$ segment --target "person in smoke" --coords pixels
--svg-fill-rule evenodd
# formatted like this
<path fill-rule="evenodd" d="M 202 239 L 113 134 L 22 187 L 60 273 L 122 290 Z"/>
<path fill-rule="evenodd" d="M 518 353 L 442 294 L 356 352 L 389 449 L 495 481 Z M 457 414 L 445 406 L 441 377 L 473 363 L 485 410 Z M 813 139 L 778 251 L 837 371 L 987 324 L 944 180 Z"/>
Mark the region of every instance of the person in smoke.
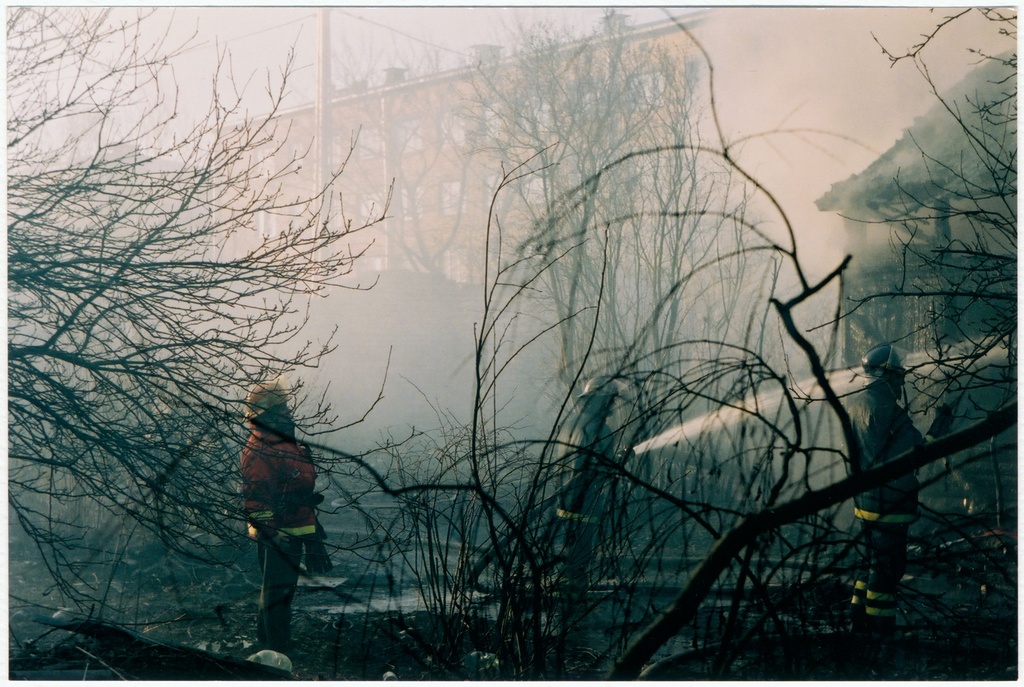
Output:
<path fill-rule="evenodd" d="M 559 462 L 572 465 L 570 479 L 558 495 L 555 515 L 564 534 L 563 546 L 564 572 L 559 581 L 571 588 L 582 589 L 587 581 L 599 536 L 601 519 L 606 516 L 607 484 L 615 474 L 614 466 L 624 460 L 621 437 L 609 424 L 616 400 L 623 392 L 622 381 L 602 375 L 587 382 L 579 398 L 570 421 L 559 442 L 561 454 Z"/>
<path fill-rule="evenodd" d="M 257 541 L 257 556 L 262 578 L 257 617 L 257 639 L 265 648 L 282 653 L 290 650 L 291 605 L 298 581 L 303 544 L 323 535 L 317 524 L 315 506 L 323 497 L 315 494 L 316 470 L 309 450 L 295 439 L 296 426 L 288 404 L 289 394 L 285 378 L 279 377 L 269 382 L 257 384 L 246 398 L 246 416 L 251 432 L 241 454 L 242 492 L 250 536 Z"/>
<path fill-rule="evenodd" d="M 855 582 L 852 600 L 852 628 L 854 632 L 890 633 L 894 632 L 897 612 L 896 593 L 907 564 L 907 543 L 910 524 L 918 518 L 918 495 L 920 484 L 915 474 L 909 473 L 890 482 L 856 495 L 854 515 L 861 524 L 860 541 L 864 557 L 862 574 Z M 926 440 L 914 426 L 903 401 L 906 371 L 899 353 L 889 342 L 868 349 L 861 362 L 867 379 L 865 387 L 847 400 L 846 406 L 860 451 L 862 470 L 869 470 L 889 461 Z M 953 417 L 948 406 L 940 405 L 926 438 L 935 438 L 948 432 Z"/>

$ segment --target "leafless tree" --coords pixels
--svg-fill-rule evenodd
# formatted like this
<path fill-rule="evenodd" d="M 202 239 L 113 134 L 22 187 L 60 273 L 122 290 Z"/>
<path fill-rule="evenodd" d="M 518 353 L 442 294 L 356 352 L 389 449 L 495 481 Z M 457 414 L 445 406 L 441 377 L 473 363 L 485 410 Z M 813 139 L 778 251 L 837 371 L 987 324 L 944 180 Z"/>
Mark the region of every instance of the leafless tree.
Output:
<path fill-rule="evenodd" d="M 930 357 L 945 369 L 947 378 L 961 381 L 975 374 L 971 364 L 997 349 L 1016 350 L 1017 312 L 1016 113 L 1017 109 L 1016 14 L 998 9 L 978 8 L 949 12 L 921 42 L 903 51 L 881 46 L 891 63 L 913 62 L 935 99 L 933 109 L 898 142 L 889 156 L 906 155 L 915 162 L 897 170 L 886 157 L 876 163 L 872 179 L 857 180 L 844 198 L 826 198 L 853 221 L 865 225 L 865 232 L 887 237 L 896 250 L 874 268 L 884 289 L 851 289 L 853 331 L 870 335 L 890 324 L 896 311 L 918 312 L 917 329 L 906 334 L 909 346 L 930 352 Z M 977 13 L 995 27 L 1002 41 L 972 49 L 973 68 L 959 85 L 947 92 L 939 92 L 928 66 L 929 47 L 938 33 L 953 31 Z M 1013 352 L 1001 367 L 1003 377 L 1012 376 L 1017 360 Z M 863 196 L 872 195 L 871 211 L 865 211 Z M 865 323 L 871 319 L 879 323 L 873 332 Z M 992 379 L 979 379 L 977 384 L 988 385 Z"/>
<path fill-rule="evenodd" d="M 686 41 L 652 39 L 641 48 L 617 15 L 610 13 L 601 29 L 581 40 L 543 29 L 526 37 L 514 62 L 487 70 L 475 98 L 485 132 L 478 145 L 515 164 L 530 159 L 534 174 L 522 174 L 508 191 L 519 222 L 509 219 L 505 241 L 513 241 L 525 255 L 543 256 L 552 263 L 537 284 L 537 302 L 550 308 L 562 322 L 557 332 L 561 382 L 566 389 L 582 366 L 588 375 L 629 369 L 643 359 L 648 367 L 670 375 L 668 354 L 684 332 L 719 329 L 747 320 L 738 294 L 762 279 L 744 264 L 755 259 L 750 235 L 744 231 L 745 190 L 715 158 L 700 154 L 702 113 L 707 107 L 701 96 L 702 65 Z M 513 231 L 517 224 L 531 229 Z"/>
<path fill-rule="evenodd" d="M 834 475 L 816 486 L 812 468 L 830 465 L 828 435 L 847 438 L 837 447 L 843 463 L 858 464 L 840 397 L 844 390 L 843 376 L 825 374 L 824 359 L 795 324 L 794 312 L 830 282 L 849 272 L 849 257 L 821 282 L 803 280 L 795 297 L 771 301 L 786 331 L 809 361 L 819 391 L 806 396 L 790 380 L 781 390 L 783 413 L 772 406 L 746 403 L 737 408 L 772 439 L 765 442 L 743 421 L 745 439 L 737 444 L 725 421 L 711 427 L 711 442 L 728 444 L 727 453 L 712 448 L 709 458 L 733 465 L 733 476 L 749 465 L 756 469 L 741 483 L 749 489 L 765 474 L 764 491 L 747 492 L 726 529 L 716 534 L 710 553 L 694 568 L 676 601 L 632 642 L 608 674 L 619 679 L 638 675 L 644 663 L 698 616 L 699 608 L 723 578 L 749 579 L 755 594 L 773 579 L 764 561 L 779 561 L 802 571 L 797 578 L 788 577 L 793 593 L 748 604 L 758 612 L 734 623 L 742 594 L 738 594 L 718 636 L 712 670 L 720 670 L 737 655 L 732 643 L 749 640 L 765 621 L 774 624 L 788 670 L 800 659 L 790 639 L 821 623 L 795 598 L 832 579 L 845 568 L 841 554 L 850 544 L 836 518 L 819 518 L 865 486 L 919 468 L 924 479 L 924 522 L 915 549 L 924 582 L 908 585 L 909 622 L 943 637 L 947 627 L 970 628 L 972 646 L 1002 641 L 975 622 L 974 614 L 989 616 L 997 624 L 1014 616 L 1016 569 L 1002 530 L 1016 513 L 999 494 L 1016 489 L 1005 482 L 1015 453 L 1016 393 L 1016 310 L 1008 302 L 1016 298 L 1016 192 L 1015 188 L 1016 52 L 989 56 L 978 86 L 960 107 L 936 93 L 940 108 L 954 122 L 936 150 L 915 139 L 924 173 L 877 180 L 873 198 L 893 197 L 885 223 L 898 224 L 894 263 L 903 265 L 903 278 L 891 292 L 877 291 L 887 281 L 861 282 L 862 303 L 885 299 L 896 303 L 885 336 L 899 329 L 907 341 L 930 354 L 916 360 L 916 412 L 925 411 L 941 400 L 958 404 L 959 432 L 886 465 L 885 474 Z M 939 602 L 930 594 L 960 574 L 985 591 L 999 578 L 998 600 L 981 608 L 968 593 L 960 604 Z M 816 397 L 826 403 L 834 430 L 816 437 L 810 409 L 796 409 Z M 1015 16 L 985 11 L 986 17 L 1004 25 L 1007 37 L 1015 37 Z M 779 248 L 799 274 L 802 270 L 795 241 Z M 931 37 L 905 54 L 890 58 L 919 60 Z M 723 139 L 722 154 L 742 172 L 742 166 Z M 936 33 L 958 19 L 956 14 L 937 26 Z M 840 628 L 842 619 L 829 615 L 828 624 Z M 937 238 L 921 228 L 938 226 Z M 699 443 L 689 447 L 691 461 L 696 455 Z M 757 180 L 751 179 L 760 192 L 769 193 Z"/>
<path fill-rule="evenodd" d="M 766 181 L 747 171 L 735 145 L 717 129 L 713 62 L 689 36 L 690 62 L 661 53 L 645 63 L 621 48 L 612 28 L 590 42 L 574 43 L 565 62 L 564 42 L 548 35 L 523 53 L 524 71 L 506 71 L 482 92 L 506 129 L 491 142 L 517 154 L 502 172 L 482 232 L 486 247 L 473 361 L 472 418 L 438 408 L 438 429 L 387 442 L 376 455 L 350 457 L 321 444 L 342 501 L 365 515 L 368 534 L 360 553 L 396 595 L 402 575 L 409 575 L 428 611 L 415 617 L 401 608 L 383 613 L 395 639 L 433 675 L 483 677 L 463 657 L 486 654 L 495 675 L 520 678 L 657 675 L 690 662 L 689 676 L 776 676 L 821 669 L 841 679 L 858 674 L 822 664 L 843 662 L 848 573 L 854 557 L 848 498 L 914 468 L 927 471 L 926 532 L 916 539 L 912 566 L 923 574 L 907 588 L 908 616 L 930 628 L 941 643 L 971 627 L 972 643 L 1006 638 L 980 623 L 1001 624 L 1016 611 L 1016 561 L 976 535 L 978 527 L 1011 523 L 1015 510 L 1005 502 L 972 514 L 959 500 L 980 492 L 950 487 L 950 473 L 972 476 L 974 466 L 1014 464 L 1015 379 L 1000 376 L 1016 358 L 1015 337 L 967 354 L 980 383 L 962 390 L 966 412 L 953 433 L 872 472 L 860 472 L 842 397 L 856 387 L 855 370 L 837 362 L 843 316 L 840 283 L 850 273 L 851 257 L 812 277 L 795 228 Z M 566 456 L 583 449 L 563 430 L 582 380 L 598 370 L 616 373 L 635 391 L 620 399 L 612 429 L 627 451 L 597 458 L 607 505 L 585 586 L 569 594 L 557 587 L 565 556 L 554 505 L 572 467 Z M 89 414 L 105 432 L 63 425 L 48 446 L 72 447 L 64 473 L 32 456 L 22 440 L 17 493 L 53 491 L 32 474 L 93 474 L 114 465 L 124 499 L 100 512 L 126 504 L 133 519 L 170 533 L 164 522 L 146 521 L 126 484 L 142 484 L 143 468 L 168 476 L 154 493 L 165 499 L 190 453 L 158 462 L 140 447 L 142 431 L 117 440 L 136 453 L 102 448 L 110 411 Z M 551 340 L 556 351 L 549 375 L 558 379 L 545 425 L 526 436 L 505 413 L 507 378 Z M 189 386 L 199 375 L 161 377 L 175 397 L 196 399 L 200 419 L 227 424 L 233 395 L 209 389 L 237 387 L 271 364 L 255 354 L 200 387 Z M 918 411 L 958 390 L 939 358 L 914 362 Z M 142 373 L 97 363 L 70 372 L 68 385 L 89 383 L 87 391 L 117 389 Z M 705 79 L 707 128 L 698 128 L 689 72 L 695 59 Z M 211 541 L 189 504 L 152 511 L 174 514 L 201 546 Z M 780 235 L 767 235 L 751 217 L 747 201 L 763 200 L 784 227 Z M 665 100 L 632 110 L 637 84 L 659 84 Z M 208 503 L 230 491 L 206 474 L 194 493 Z M 160 426 L 136 405 L 118 402 L 135 427 Z M 957 584 L 983 585 L 982 599 L 942 598 Z M 564 131 L 541 130 L 563 121 L 544 112 L 565 107 Z M 539 78 L 568 63 L 573 78 Z M 230 321 L 238 327 L 261 321 L 259 311 Z M 670 112 L 674 128 L 652 124 L 658 112 Z M 513 105 L 525 105 L 537 116 L 513 118 Z M 586 98 L 593 118 L 567 105 Z M 197 437 L 192 406 L 183 427 Z M 158 370 L 182 368 L 157 356 Z M 388 508 L 373 509 L 366 501 L 386 498 Z M 23 340 L 43 326 L 14 331 Z M 609 65 L 626 77 L 609 81 Z M 22 506 L 27 523 L 39 514 Z M 46 515 L 63 528 L 69 518 Z M 908 314 L 908 328 L 923 324 Z"/>
<path fill-rule="evenodd" d="M 999 645 L 999 628 L 1016 609 L 1015 566 L 1005 534 L 990 527 L 1013 523 L 1013 508 L 990 481 L 968 486 L 986 463 L 1008 470 L 1014 461 L 1015 381 L 1004 374 L 1016 356 L 1014 341 L 966 354 L 978 374 L 957 380 L 938 358 L 913 359 L 915 412 L 927 411 L 938 399 L 963 394 L 956 432 L 877 471 L 861 474 L 842 397 L 857 388 L 856 370 L 840 361 L 841 328 L 847 326 L 839 286 L 856 258 L 841 260 L 815 279 L 794 227 L 766 181 L 747 171 L 736 146 L 716 129 L 713 61 L 696 49 L 708 77 L 710 130 L 644 128 L 655 107 L 623 112 L 627 100 L 602 70 L 611 63 L 625 69 L 630 55 L 604 34 L 564 52 L 565 42 L 550 35 L 522 52 L 523 70 L 498 70 L 478 96 L 495 147 L 516 163 L 505 169 L 485 226 L 486 264 L 476 334 L 473 417 L 467 423 L 439 409 L 440 430 L 422 447 L 394 445 L 387 471 L 361 466 L 375 486 L 401 503 L 390 519 L 377 518 L 381 563 L 411 571 L 430 612 L 417 622 L 397 611 L 393 620 L 424 663 L 448 674 L 472 675 L 460 660 L 471 650 L 494 655 L 507 678 L 594 674 L 598 665 L 618 679 L 695 663 L 688 675 L 722 676 L 743 669 L 743 659 L 756 654 L 761 676 L 811 669 L 838 677 L 863 676 L 845 647 L 850 568 L 856 560 L 848 499 L 859 491 L 916 468 L 925 480 L 924 522 L 913 542 L 912 568 L 919 576 L 905 591 L 908 620 L 933 633 L 924 639 L 939 646 L 970 623 L 972 643 Z M 601 460 L 608 505 L 583 594 L 568 596 L 556 585 L 564 558 L 554 501 L 572 468 L 564 458 L 578 449 L 562 430 L 581 381 L 597 370 L 617 373 L 639 391 L 621 402 L 615 429 L 634 452 Z M 505 379 L 532 349 L 555 340 L 557 385 L 544 431 L 523 439 L 503 412 Z M 746 201 L 756 197 L 775 212 L 784 231 L 769 236 L 750 217 Z M 710 192 L 677 184 L 706 169 Z M 959 584 L 985 589 L 981 599 L 948 595 Z M 684 89 L 673 122 L 695 113 Z M 639 259 L 658 237 L 669 239 L 648 263 Z M 928 322 L 906 309 L 902 322 L 911 330 Z M 700 243 L 711 232 L 729 229 L 720 243 Z M 587 100 L 589 108 L 568 107 L 576 99 Z M 538 317 L 538 300 L 553 305 Z M 668 57 L 656 69 L 680 66 Z M 678 425 L 651 437 L 670 420 Z M 547 79 L 558 64 L 562 79 Z M 534 116 L 512 116 L 523 106 Z"/>
<path fill-rule="evenodd" d="M 29 536 L 61 596 L 103 611 L 117 567 L 108 564 L 146 531 L 159 538 L 167 550 L 216 561 L 219 546 L 244 534 L 236 477 L 243 398 L 253 382 L 285 372 L 296 375 L 302 425 L 312 434 L 330 428 L 329 409 L 301 392 L 301 371 L 313 369 L 334 344 L 329 340 L 305 341 L 302 333 L 308 301 L 339 285 L 357 257 L 347 251 L 344 238 L 359 227 L 345 221 L 334 223 L 330 186 L 296 197 L 280 192 L 282 180 L 297 171 L 302 157 L 272 164 L 288 133 L 274 124 L 292 65 L 286 65 L 281 80 L 267 80 L 267 115 L 252 119 L 240 105 L 243 94 L 228 75 L 218 72 L 207 111 L 194 121 L 183 111 L 169 63 L 186 45 L 167 45 L 155 14 L 90 8 L 19 8 L 8 12 L 7 32 L 9 501 L 12 524 Z M 97 561 L 106 562 L 106 581 L 87 571 Z"/>
<path fill-rule="evenodd" d="M 926 531 L 916 541 L 917 561 L 935 586 L 949 585 L 957 540 L 989 571 L 972 578 L 987 589 L 985 574 L 1013 580 L 1016 570 L 1005 554 L 992 554 L 975 534 L 1013 515 L 1004 502 L 998 519 L 969 514 L 942 483 L 946 473 L 925 472 L 942 460 L 968 472 L 988 458 L 1005 469 L 1014 454 L 1013 438 L 1005 433 L 1015 423 L 1014 382 L 1001 374 L 1007 362 L 979 348 L 969 356 L 979 376 L 994 375 L 979 394 L 978 386 L 959 390 L 975 413 L 961 413 L 959 429 L 951 437 L 907 455 L 878 472 L 859 474 L 850 424 L 841 400 L 858 384 L 853 369 L 833 369 L 841 321 L 837 284 L 851 266 L 848 257 L 819 279 L 810 278 L 795 229 L 768 186 L 745 169 L 732 144 L 719 134 L 717 139 L 629 149 L 605 161 L 545 207 L 535 239 L 550 237 L 562 250 L 506 254 L 509 239 L 500 222 L 489 224 L 490 270 L 478 347 L 477 416 L 465 460 L 472 474 L 455 484 L 479 497 L 482 523 L 461 532 L 487 533 L 465 545 L 488 553 L 492 586 L 500 591 L 499 635 L 483 636 L 511 675 L 540 676 L 566 669 L 591 623 L 603 623 L 613 639 L 585 646 L 592 656 L 615 657 L 610 677 L 635 678 L 658 650 L 687 645 L 711 675 L 724 675 L 736 659 L 760 647 L 781 672 L 819 661 L 800 648 L 810 636 L 844 638 L 848 568 L 855 563 L 848 499 L 858 491 L 919 467 L 926 478 Z M 619 430 L 627 434 L 651 415 L 668 411 L 688 422 L 639 446 L 633 460 L 605 462 L 612 503 L 593 563 L 597 578 L 607 580 L 567 605 L 548 584 L 559 565 L 558 536 L 549 513 L 567 467 L 558 460 L 559 426 L 571 402 L 568 394 L 557 404 L 550 435 L 530 450 L 503 437 L 493 409 L 498 377 L 522 351 L 505 337 L 521 313 L 516 304 L 559 268 L 569 270 L 559 286 L 579 290 L 583 272 L 594 279 L 590 303 L 601 305 L 620 261 L 613 257 L 608 223 L 593 219 L 603 182 L 635 161 L 655 160 L 677 148 L 709 156 L 729 170 L 746 191 L 773 205 L 786 229 L 781 238 L 770 238 L 748 222 L 736 224 L 751 241 L 734 251 L 746 259 L 762 251 L 773 255 L 788 279 L 784 289 L 773 278 L 741 318 L 725 298 L 717 301 L 739 326 L 678 328 L 655 349 L 661 362 L 668 353 L 689 364 L 666 373 L 664 363 L 650 367 L 666 377 L 666 392 L 639 413 L 634 407 Z M 584 333 L 573 341 L 582 353 L 562 372 L 578 383 L 607 330 L 579 301 L 538 331 L 537 336 L 564 331 L 569 320 Z M 909 587 L 910 618 L 937 633 L 972 611 L 936 603 L 927 584 Z M 915 362 L 918 410 L 951 388 L 940 364 L 927 360 Z M 560 161 L 544 157 L 553 151 L 545 149 L 502 181 L 506 191 L 531 182 L 531 165 L 557 180 Z M 688 266 L 676 279 L 685 283 L 703 270 L 750 266 L 728 253 Z M 997 619 L 1016 606 L 1014 587 L 1002 584 L 987 612 Z M 453 598 L 464 598 L 465 546 L 459 546 L 459 564 L 444 585 Z M 680 284 L 671 281 L 650 309 L 661 315 Z M 772 330 L 782 332 L 788 359 L 763 343 Z M 627 350 L 645 330 L 638 327 L 619 340 Z M 842 639 L 830 644 L 836 664 L 844 663 Z M 987 500 L 991 485 L 970 492 L 970 500 Z M 612 369 L 628 378 L 641 367 Z M 832 333 L 816 339 L 808 326 Z M 996 346 L 1012 359 L 1014 347 Z M 665 218 L 680 216 L 662 207 Z"/>

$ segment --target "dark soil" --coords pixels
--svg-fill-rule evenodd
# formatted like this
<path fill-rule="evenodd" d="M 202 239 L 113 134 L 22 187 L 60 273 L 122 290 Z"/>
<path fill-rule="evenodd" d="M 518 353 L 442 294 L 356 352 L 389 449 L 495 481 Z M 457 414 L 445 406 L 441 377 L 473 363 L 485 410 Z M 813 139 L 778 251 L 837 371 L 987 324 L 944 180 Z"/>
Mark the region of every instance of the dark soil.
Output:
<path fill-rule="evenodd" d="M 497 671 L 475 672 L 465 658 L 474 650 L 470 638 L 442 654 L 444 624 L 425 608 L 411 580 L 395 580 L 356 560 L 338 560 L 330 577 L 301 581 L 293 608 L 291 674 L 268 671 L 245 662 L 256 650 L 255 613 L 259 590 L 256 572 L 243 566 L 219 567 L 184 561 L 136 570 L 130 577 L 136 586 L 111 586 L 111 599 L 127 611 L 119 617 L 94 618 L 129 630 L 128 636 L 94 636 L 55 628 L 52 624 L 88 617 L 88 610 L 58 611 L 53 596 L 32 587 L 35 578 L 14 572 L 32 568 L 11 559 L 10 676 L 38 679 L 239 680 L 380 680 L 389 673 L 402 680 L 564 679 L 587 680 L 601 678 L 622 641 L 610 639 L 607 615 L 600 606 L 545 662 L 549 673 L 509 673 L 510 660 Z M 806 605 L 799 616 L 786 616 L 731 636 L 747 638 L 723 646 L 721 622 L 730 601 L 709 599 L 701 615 L 657 655 L 643 677 L 652 680 L 1017 680 L 1016 591 L 999 601 L 993 576 L 982 594 L 939 579 L 935 599 L 945 604 L 958 626 L 901 627 L 897 635 L 883 640 L 852 637 L 845 629 L 844 614 L 849 599 L 845 585 L 836 579 L 799 592 Z M 915 582 L 923 599 L 927 599 L 928 582 L 922 575 Z M 499 630 L 491 626 L 470 629 L 493 638 Z M 491 607 L 499 599 L 483 597 L 480 608 Z M 476 621 L 488 624 L 485 610 Z"/>
<path fill-rule="evenodd" d="M 399 612 L 395 610 L 344 612 L 335 611 L 350 594 L 325 587 L 304 587 L 299 590 L 293 621 L 292 675 L 265 670 L 243 660 L 256 650 L 253 614 L 257 589 L 250 597 L 205 616 L 180 617 L 172 622 L 142 626 L 137 633 L 144 643 L 53 630 L 35 643 L 12 648 L 11 677 L 47 678 L 47 671 L 59 671 L 51 679 L 225 680 L 381 680 L 388 672 L 403 680 L 450 680 L 483 679 L 493 676 L 473 674 L 455 658 L 445 664 L 429 648 L 430 616 L 424 611 Z M 642 676 L 647 680 L 1016 680 L 1017 658 L 1015 643 L 999 645 L 995 634 L 987 642 L 981 632 L 968 639 L 953 632 L 904 630 L 885 640 L 852 637 L 846 632 L 824 630 L 786 637 L 765 632 L 740 647 L 706 646 L 699 650 L 682 649 L 693 638 L 683 633 Z M 601 678 L 609 657 L 588 647 L 588 639 L 600 639 L 580 632 L 563 656 L 565 671 L 551 678 L 585 680 Z M 506 679 L 518 676 L 492 675 Z"/>

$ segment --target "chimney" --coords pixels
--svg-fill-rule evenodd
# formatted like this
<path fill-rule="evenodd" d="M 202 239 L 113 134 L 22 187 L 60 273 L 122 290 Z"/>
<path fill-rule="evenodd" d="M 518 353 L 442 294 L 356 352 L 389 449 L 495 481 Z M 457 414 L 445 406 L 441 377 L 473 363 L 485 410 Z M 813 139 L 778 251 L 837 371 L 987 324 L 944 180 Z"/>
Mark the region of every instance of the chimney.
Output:
<path fill-rule="evenodd" d="M 626 30 L 628 17 L 625 14 L 612 10 L 605 14 L 601 21 L 603 29 L 606 33 L 620 33 Z"/>
<path fill-rule="evenodd" d="M 475 44 L 470 47 L 474 64 L 493 64 L 498 62 L 501 58 L 502 48 L 500 45 L 486 44 Z"/>
<path fill-rule="evenodd" d="M 401 67 L 391 67 L 385 69 L 385 85 L 390 85 L 404 82 L 406 69 Z"/>

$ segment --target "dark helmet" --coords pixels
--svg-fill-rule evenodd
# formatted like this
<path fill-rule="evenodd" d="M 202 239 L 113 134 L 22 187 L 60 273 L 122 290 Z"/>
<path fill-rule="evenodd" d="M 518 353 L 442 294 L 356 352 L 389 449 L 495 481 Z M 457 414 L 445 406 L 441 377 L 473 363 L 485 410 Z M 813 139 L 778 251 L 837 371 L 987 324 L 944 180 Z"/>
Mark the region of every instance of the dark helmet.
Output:
<path fill-rule="evenodd" d="M 871 348 L 864 355 L 861 361 L 866 375 L 874 378 L 897 377 L 901 378 L 906 375 L 906 370 L 903 366 L 902 358 L 896 348 L 890 343 L 882 343 Z"/>

